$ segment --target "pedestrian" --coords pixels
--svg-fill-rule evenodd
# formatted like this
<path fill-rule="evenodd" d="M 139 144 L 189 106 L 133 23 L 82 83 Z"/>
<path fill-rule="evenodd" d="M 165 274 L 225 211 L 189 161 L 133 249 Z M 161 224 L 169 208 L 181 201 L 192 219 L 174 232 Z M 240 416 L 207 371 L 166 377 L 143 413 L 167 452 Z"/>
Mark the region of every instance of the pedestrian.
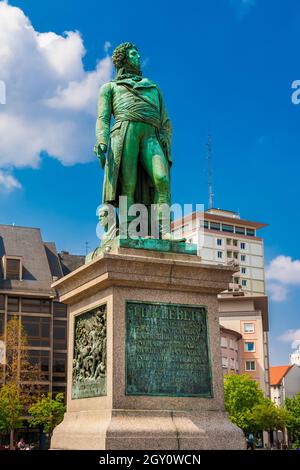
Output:
<path fill-rule="evenodd" d="M 24 438 L 22 437 L 17 444 L 17 449 L 20 450 L 26 450 L 26 444 Z"/>
<path fill-rule="evenodd" d="M 252 432 L 251 431 L 248 435 L 247 440 L 247 450 L 250 449 L 250 450 L 254 450 L 254 445 L 255 441 L 254 436 Z"/>

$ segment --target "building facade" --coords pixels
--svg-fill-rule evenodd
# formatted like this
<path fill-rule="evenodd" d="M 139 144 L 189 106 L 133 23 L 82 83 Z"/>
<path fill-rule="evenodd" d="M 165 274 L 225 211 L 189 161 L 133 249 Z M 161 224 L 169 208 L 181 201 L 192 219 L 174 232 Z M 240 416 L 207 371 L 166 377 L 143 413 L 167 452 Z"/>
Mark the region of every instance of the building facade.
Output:
<path fill-rule="evenodd" d="M 268 319 L 268 300 L 266 296 L 255 296 L 241 291 L 239 292 L 225 292 L 219 295 L 219 316 L 220 324 L 228 330 L 232 330 L 240 334 L 238 354 L 239 356 L 239 373 L 245 373 L 251 376 L 259 385 L 266 396 L 270 396 L 269 365 L 268 330 L 269 330 Z"/>
<path fill-rule="evenodd" d="M 67 313 L 66 306 L 58 302 L 55 297 L 55 292 L 51 287 L 52 282 L 70 271 L 69 264 L 72 269 L 84 263 L 84 257 L 78 256 L 72 256 L 67 253 L 58 254 L 54 243 L 44 243 L 39 229 L 4 225 L 0 225 L 0 334 L 2 345 L 6 345 L 7 333 L 7 324 L 12 318 L 17 319 L 19 325 L 23 326 L 28 342 L 25 347 L 30 365 L 35 366 L 41 371 L 39 379 L 34 381 L 41 393 L 51 392 L 56 393 L 66 391 L 67 374 Z M 0 383 L 6 383 L 6 366 L 3 362 L 0 366 Z M 18 374 L 20 383 L 26 385 L 26 375 L 19 369 Z M 18 367 L 22 368 L 21 360 Z M 5 354 L 2 355 L 5 360 Z"/>
<path fill-rule="evenodd" d="M 241 219 L 239 215 L 235 212 L 216 209 L 208 209 L 204 214 L 193 213 L 181 220 L 172 222 L 172 231 L 175 236 L 183 233 L 189 243 L 199 244 L 199 229 L 204 231 L 203 245 L 199 250 L 202 262 L 208 264 L 221 264 L 225 265 L 229 263 L 238 265 L 238 269 L 233 278 L 233 283 L 242 288 L 246 292 L 250 292 L 256 294 L 265 294 L 264 259 L 264 248 L 263 239 L 259 237 L 257 231 L 267 225 L 265 224 Z M 199 222 L 196 220 L 199 216 Z"/>
<path fill-rule="evenodd" d="M 290 360 L 290 364 L 295 364 L 299 366 L 300 366 L 300 344 L 299 344 L 296 350 L 292 351 L 294 352 L 289 355 Z"/>
<path fill-rule="evenodd" d="M 241 355 L 241 343 L 242 335 L 235 330 L 231 330 L 220 325 L 221 350 L 221 354 L 223 375 L 231 373 L 239 374 L 241 369 L 241 363 L 240 359 Z"/>
<path fill-rule="evenodd" d="M 298 393 L 300 393 L 300 367 L 294 363 L 293 365 L 275 366 L 270 368 L 270 382 L 271 400 L 278 406 L 283 406 L 286 398 L 290 398 L 294 397 Z"/>
<path fill-rule="evenodd" d="M 266 226 L 266 224 L 243 219 L 235 212 L 217 209 L 210 209 L 202 213 L 193 213 L 182 219 L 175 220 L 172 224 L 172 233 L 179 236 L 183 234 L 188 242 L 198 244 L 198 251 L 202 263 L 227 265 L 236 266 L 236 271 L 227 291 L 219 295 L 219 317 L 221 326 L 228 331 L 233 331 L 242 336 L 238 339 L 239 347 L 236 351 L 236 355 L 232 354 L 232 350 L 226 346 L 230 338 L 221 331 L 221 342 L 222 362 L 224 374 L 233 370 L 240 373 L 247 373 L 256 380 L 266 396 L 270 396 L 269 375 L 268 320 L 268 300 L 265 293 L 264 252 L 263 239 L 258 236 L 258 230 Z M 234 360 L 238 361 L 233 369 Z"/>

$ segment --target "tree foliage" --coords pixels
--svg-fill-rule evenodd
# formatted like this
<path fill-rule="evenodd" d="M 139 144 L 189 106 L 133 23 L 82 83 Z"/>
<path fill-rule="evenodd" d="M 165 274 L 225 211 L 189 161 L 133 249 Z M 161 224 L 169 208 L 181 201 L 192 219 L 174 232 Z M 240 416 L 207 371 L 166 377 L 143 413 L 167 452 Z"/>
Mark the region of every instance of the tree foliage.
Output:
<path fill-rule="evenodd" d="M 40 368 L 38 364 L 31 364 L 27 347 L 29 346 L 27 335 L 24 327 L 17 316 L 16 316 L 7 322 L 6 337 L 6 355 L 5 382 L 8 383 L 14 384 L 19 388 L 20 396 L 25 407 L 28 407 L 32 402 L 35 395 L 39 393 L 40 386 L 33 382 L 42 381 L 42 376 Z"/>
<path fill-rule="evenodd" d="M 225 392 L 225 407 L 229 414 L 230 419 L 246 433 L 250 431 L 271 431 L 280 429 L 283 430 L 290 418 L 290 413 L 288 409 L 277 407 L 269 398 L 265 398 L 256 381 L 252 379 L 249 375 L 244 374 L 240 375 L 230 374 L 225 376 L 224 388 Z M 299 411 L 300 409 L 300 393 L 299 395 Z"/>
<path fill-rule="evenodd" d="M 293 448 L 300 448 L 300 393 L 299 393 L 292 398 L 286 398 L 285 403 L 285 408 L 288 413 L 288 418 L 286 422 L 286 426 L 290 434 L 293 444 Z"/>
<path fill-rule="evenodd" d="M 31 416 L 29 423 L 31 427 L 39 426 L 43 426 L 44 431 L 47 432 L 52 433 L 53 430 L 63 419 L 66 408 L 64 404 L 64 398 L 63 393 L 58 393 L 54 400 L 52 397 L 50 392 L 47 396 L 43 396 L 34 404 L 29 408 L 29 412 Z"/>
<path fill-rule="evenodd" d="M 13 449 L 13 442 L 14 430 L 21 426 L 21 417 L 23 409 L 23 405 L 22 399 L 20 395 L 19 389 L 17 385 L 13 383 L 3 385 L 0 389 L 0 430 L 6 432 L 10 432 L 10 448 Z"/>
<path fill-rule="evenodd" d="M 284 430 L 285 426 L 288 416 L 288 412 L 283 408 L 276 406 L 269 398 L 264 398 L 264 400 L 260 403 L 255 406 L 252 411 L 252 417 L 253 425 L 256 430 L 264 430 L 270 432 L 276 430 Z"/>
<path fill-rule="evenodd" d="M 247 374 L 238 375 L 232 374 L 225 375 L 224 384 L 225 406 L 231 420 L 234 423 L 245 432 L 252 430 L 253 426 L 253 420 L 252 411 L 255 406 L 262 402 L 264 398 L 263 393 L 259 388 L 257 383 Z"/>

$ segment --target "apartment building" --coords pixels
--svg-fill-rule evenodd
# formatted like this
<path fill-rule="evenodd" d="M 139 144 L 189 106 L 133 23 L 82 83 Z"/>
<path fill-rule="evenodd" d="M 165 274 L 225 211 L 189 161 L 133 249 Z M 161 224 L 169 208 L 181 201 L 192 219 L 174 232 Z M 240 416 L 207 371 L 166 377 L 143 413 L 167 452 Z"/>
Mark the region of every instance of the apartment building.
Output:
<path fill-rule="evenodd" d="M 231 265 L 236 267 L 236 271 L 233 276 L 232 283 L 228 286 L 228 290 L 219 295 L 219 317 L 221 328 L 221 348 L 223 372 L 247 373 L 257 381 L 266 396 L 270 396 L 269 369 L 268 327 L 268 299 L 265 292 L 264 257 L 264 242 L 257 231 L 268 225 L 263 223 L 242 219 L 238 213 L 228 210 L 210 209 L 200 214 L 195 212 L 181 219 L 175 220 L 172 224 L 172 232 L 179 235 L 183 233 L 188 242 L 197 244 L 201 241 L 198 251 L 202 263 L 209 264 Z M 234 338 L 230 332 L 235 332 L 238 336 Z M 200 237 L 200 231 L 204 236 Z M 231 349 L 230 344 L 235 346 Z"/>
<path fill-rule="evenodd" d="M 208 209 L 205 213 L 200 215 L 195 212 L 187 216 L 182 220 L 175 220 L 172 224 L 172 231 L 175 235 L 179 235 L 183 232 L 188 242 L 198 244 L 199 240 L 199 230 L 204 230 L 204 242 L 199 251 L 203 263 L 210 264 L 221 264 L 225 265 L 229 263 L 238 265 L 238 269 L 233 278 L 233 283 L 241 286 L 244 291 L 259 294 L 265 294 L 264 257 L 264 248 L 263 239 L 258 236 L 258 230 L 267 226 L 266 224 L 242 219 L 238 213 L 232 211 L 216 209 Z M 197 220 L 199 217 L 199 224 Z"/>

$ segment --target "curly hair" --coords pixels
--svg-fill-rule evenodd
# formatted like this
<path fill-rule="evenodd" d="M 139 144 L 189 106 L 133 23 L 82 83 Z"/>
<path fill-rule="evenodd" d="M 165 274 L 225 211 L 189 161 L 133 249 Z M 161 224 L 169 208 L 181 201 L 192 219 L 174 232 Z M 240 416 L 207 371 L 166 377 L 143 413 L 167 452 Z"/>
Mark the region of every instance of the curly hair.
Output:
<path fill-rule="evenodd" d="M 132 43 L 128 42 L 124 42 L 126 43 L 123 43 L 117 47 L 115 49 L 112 56 L 113 63 L 116 69 L 120 69 L 122 67 L 126 64 L 127 56 L 127 50 L 133 48 L 137 49 L 136 45 Z"/>

